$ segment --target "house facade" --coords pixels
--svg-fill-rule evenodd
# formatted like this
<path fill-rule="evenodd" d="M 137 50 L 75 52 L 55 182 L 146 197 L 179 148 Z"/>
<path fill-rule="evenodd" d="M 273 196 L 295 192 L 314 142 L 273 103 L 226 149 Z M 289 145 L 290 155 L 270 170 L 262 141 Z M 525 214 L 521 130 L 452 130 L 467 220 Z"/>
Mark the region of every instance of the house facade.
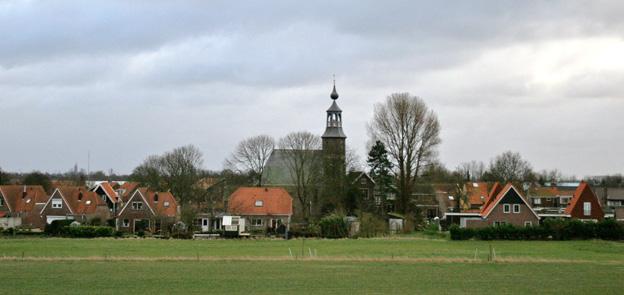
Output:
<path fill-rule="evenodd" d="M 582 181 L 578 186 L 571 200 L 564 210 L 565 214 L 571 218 L 590 221 L 598 221 L 604 219 L 605 215 L 597 196 L 586 182 Z"/>
<path fill-rule="evenodd" d="M 130 196 L 123 206 L 116 218 L 116 226 L 117 230 L 131 233 L 142 232 L 146 232 L 159 233 L 165 227 L 175 222 L 178 215 L 178 205 L 173 195 L 169 192 L 159 192 L 153 191 L 147 188 L 137 188 Z"/>
<path fill-rule="evenodd" d="M 508 224 L 516 226 L 530 226 L 539 224 L 539 217 L 518 189 L 516 189 L 510 182 L 502 188 L 497 182 L 489 192 L 488 196 L 481 209 L 478 213 L 469 212 L 458 215 L 461 227 L 472 228 L 478 228 L 483 227 L 504 225 Z"/>
<path fill-rule="evenodd" d="M 63 186 L 55 189 L 41 209 L 40 214 L 45 223 L 48 224 L 55 220 L 75 220 L 81 223 L 85 223 L 90 222 L 97 218 L 100 222 L 104 222 L 109 219 L 111 215 L 105 203 L 95 192 L 91 191 L 84 187 L 68 186 Z"/>
<path fill-rule="evenodd" d="M 274 187 L 241 187 L 230 195 L 228 203 L 228 214 L 239 216 L 246 219 L 247 231 L 254 232 L 275 232 L 281 225 L 288 229 L 293 212 L 293 199 L 290 195 L 284 188 Z"/>
<path fill-rule="evenodd" d="M 49 196 L 45 191 L 42 186 L 36 185 L 2 185 L 0 188 L 0 226 L 5 227 L 13 227 L 17 226 L 34 229 L 41 229 L 46 225 L 39 213 Z"/>

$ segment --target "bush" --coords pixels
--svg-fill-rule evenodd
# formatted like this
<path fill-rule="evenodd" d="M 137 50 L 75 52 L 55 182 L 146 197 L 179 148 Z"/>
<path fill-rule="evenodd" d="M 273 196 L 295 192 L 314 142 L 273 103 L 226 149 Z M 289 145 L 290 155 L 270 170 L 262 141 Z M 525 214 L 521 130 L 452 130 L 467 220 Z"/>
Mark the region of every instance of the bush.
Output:
<path fill-rule="evenodd" d="M 449 228 L 452 240 L 466 240 L 474 237 L 481 240 L 545 240 L 549 239 L 556 240 L 585 239 L 592 239 L 597 238 L 609 240 L 624 240 L 624 224 L 617 222 L 612 219 L 607 219 L 596 223 L 592 222 L 583 222 L 579 220 L 548 219 L 538 226 L 518 227 L 510 225 L 506 225 L 473 229 L 461 228 L 454 224 Z"/>
<path fill-rule="evenodd" d="M 388 232 L 388 227 L 387 222 L 383 219 L 373 214 L 369 213 L 362 213 L 360 219 L 360 230 L 358 234 L 359 237 L 374 237 L 387 234 Z"/>
<path fill-rule="evenodd" d="M 301 237 L 310 238 L 320 237 L 320 228 L 318 225 L 312 224 L 298 224 L 292 223 L 288 232 L 288 238 L 297 238 Z"/>
<path fill-rule="evenodd" d="M 324 217 L 319 221 L 320 231 L 321 237 L 326 238 L 333 238 L 331 239 L 340 238 L 344 238 L 348 236 L 348 225 L 343 216 L 334 213 Z"/>
<path fill-rule="evenodd" d="M 454 224 L 449 228 L 450 234 L 452 240 L 468 240 L 474 237 L 474 230 L 469 228 L 461 228 L 457 225 Z"/>
<path fill-rule="evenodd" d="M 74 221 L 72 220 L 55 220 L 50 223 L 51 224 L 46 224 L 44 231 L 47 235 L 54 236 L 59 236 L 63 235 L 64 231 L 64 227 L 68 226 Z"/>
<path fill-rule="evenodd" d="M 109 237 L 113 236 L 114 232 L 113 228 L 104 226 L 67 226 L 63 228 L 63 235 L 67 237 L 76 238 L 86 238 L 105 237 Z"/>

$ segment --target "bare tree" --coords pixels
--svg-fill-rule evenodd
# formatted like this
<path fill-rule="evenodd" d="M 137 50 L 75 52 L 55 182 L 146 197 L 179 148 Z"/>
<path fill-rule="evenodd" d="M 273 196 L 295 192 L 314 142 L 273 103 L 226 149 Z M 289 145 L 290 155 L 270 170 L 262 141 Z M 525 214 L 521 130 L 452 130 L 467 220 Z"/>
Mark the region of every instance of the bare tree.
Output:
<path fill-rule="evenodd" d="M 364 169 L 362 163 L 361 159 L 357 153 L 356 150 L 350 147 L 347 147 L 345 157 L 346 170 L 347 172 L 356 171 L 361 171 Z"/>
<path fill-rule="evenodd" d="M 295 132 L 287 135 L 279 141 L 279 147 L 284 150 L 285 156 L 285 161 L 295 187 L 295 194 L 301 205 L 301 209 L 302 217 L 307 220 L 310 214 L 312 201 L 318 194 L 321 174 L 322 160 L 320 151 L 321 147 L 321 138 L 308 132 Z"/>
<path fill-rule="evenodd" d="M 489 168 L 488 175 L 490 179 L 504 182 L 511 182 L 530 181 L 534 177 L 530 163 L 522 158 L 519 152 L 507 151 L 495 157 L 495 159 L 491 161 Z"/>
<path fill-rule="evenodd" d="M 460 163 L 457 167 L 455 171 L 460 175 L 466 180 L 470 180 L 475 181 L 481 180 L 486 170 L 484 162 L 478 161 L 480 162 L 474 161 Z"/>
<path fill-rule="evenodd" d="M 395 93 L 387 97 L 386 101 L 375 106 L 374 116 L 369 126 L 369 131 L 373 140 L 379 140 L 385 145 L 397 171 L 399 196 L 398 208 L 400 212 L 405 213 L 409 210 L 408 206 L 414 184 L 422 168 L 435 160 L 437 154 L 436 149 L 441 141 L 439 137 L 440 127 L 436 114 L 427 107 L 423 100 L 408 93 Z"/>
<path fill-rule="evenodd" d="M 132 179 L 155 190 L 162 191 L 171 191 L 174 196 L 183 204 L 193 201 L 198 200 L 205 191 L 199 188 L 196 183 L 202 178 L 203 171 L 201 167 L 203 163 L 202 154 L 197 147 L 191 145 L 177 148 L 161 156 L 157 155 L 149 156 L 142 164 L 135 168 L 132 175 Z"/>
<path fill-rule="evenodd" d="M 226 166 L 231 167 L 236 170 L 243 172 L 252 174 L 257 181 L 256 185 L 262 186 L 262 175 L 264 171 L 265 165 L 271 154 L 275 146 L 275 140 L 271 137 L 267 135 L 258 135 L 260 136 L 251 137 L 244 140 L 239 143 L 232 154 L 229 159 L 226 160 Z"/>

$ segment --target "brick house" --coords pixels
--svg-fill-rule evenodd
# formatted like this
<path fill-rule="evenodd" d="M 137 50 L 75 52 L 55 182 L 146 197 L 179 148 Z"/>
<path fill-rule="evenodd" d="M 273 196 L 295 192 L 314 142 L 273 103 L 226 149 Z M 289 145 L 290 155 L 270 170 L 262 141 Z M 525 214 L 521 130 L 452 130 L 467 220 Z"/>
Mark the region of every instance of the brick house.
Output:
<path fill-rule="evenodd" d="M 2 223 L 6 223 L 7 227 L 13 227 L 9 225 L 18 225 L 24 227 L 36 229 L 37 228 L 42 229 L 45 224 L 40 215 L 39 212 L 48 199 L 48 195 L 41 185 L 2 185 L 0 188 L 0 218 L 5 219 Z"/>
<path fill-rule="evenodd" d="M 91 190 L 96 193 L 101 200 L 106 203 L 107 206 L 111 215 L 111 216 L 115 216 L 120 209 L 121 205 L 121 198 L 118 193 L 117 193 L 109 182 L 100 182 Z"/>
<path fill-rule="evenodd" d="M 157 192 L 147 188 L 138 188 L 133 192 L 120 210 L 116 218 L 116 224 L 117 230 L 133 233 L 143 231 L 147 231 L 157 233 L 166 226 L 175 222 L 178 215 L 178 205 L 173 195 L 169 192 Z"/>
<path fill-rule="evenodd" d="M 228 203 L 228 214 L 237 215 L 246 219 L 245 225 L 249 225 L 249 230 L 275 231 L 282 224 L 288 228 L 293 212 L 293 199 L 290 195 L 284 188 L 276 187 L 241 187 L 230 195 Z"/>
<path fill-rule="evenodd" d="M 460 217 L 460 226 L 470 228 L 474 228 L 510 224 L 516 226 L 527 226 L 539 224 L 539 217 L 519 191 L 510 182 L 502 188 L 497 182 L 491 190 L 482 208 L 478 214 L 473 213 Z"/>
<path fill-rule="evenodd" d="M 63 186 L 55 189 L 39 213 L 43 219 L 48 224 L 55 220 L 66 220 L 68 219 L 75 220 L 81 223 L 91 222 L 93 219 L 97 218 L 104 222 L 111 217 L 110 213 L 105 203 L 95 192 L 91 191 L 84 187 L 70 186 Z"/>
<path fill-rule="evenodd" d="M 604 213 L 596 195 L 586 182 L 582 181 L 577 188 L 571 200 L 565 209 L 565 214 L 571 218 L 597 221 L 604 219 Z"/>

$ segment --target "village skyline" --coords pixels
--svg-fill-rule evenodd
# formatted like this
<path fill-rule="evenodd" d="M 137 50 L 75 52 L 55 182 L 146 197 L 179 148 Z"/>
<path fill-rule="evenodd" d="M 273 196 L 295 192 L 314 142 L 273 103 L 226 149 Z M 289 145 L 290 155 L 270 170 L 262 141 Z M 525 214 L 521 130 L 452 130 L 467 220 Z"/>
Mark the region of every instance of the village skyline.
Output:
<path fill-rule="evenodd" d="M 194 144 L 204 155 L 204 169 L 218 170 L 239 141 L 261 133 L 279 138 L 293 131 L 308 131 L 320 136 L 333 73 L 335 73 L 348 135 L 347 143 L 363 160 L 369 148 L 367 127 L 376 104 L 394 92 L 407 92 L 422 98 L 438 115 L 441 125 L 439 159 L 450 171 L 462 162 L 481 161 L 487 165 L 493 157 L 507 150 L 518 152 L 531 163 L 535 171 L 557 169 L 567 176 L 579 177 L 621 173 L 624 161 L 617 153 L 624 148 L 624 141 L 615 135 L 624 125 L 619 116 L 624 104 L 621 82 L 624 60 L 618 56 L 624 46 L 617 2 L 596 6 L 581 3 L 555 2 L 526 5 L 511 2 L 463 4 L 404 3 L 393 7 L 380 4 L 279 4 L 263 7 L 192 3 L 184 7 L 163 3 L 133 6 L 122 2 L 97 3 L 84 8 L 62 1 L 52 5 L 41 2 L 8 2 L 0 4 L 5 16 L 0 21 L 0 61 L 0 101 L 4 138 L 13 138 L 0 146 L 0 167 L 6 171 L 26 173 L 33 171 L 66 172 L 76 164 L 81 168 L 128 174 L 149 155 L 160 154 L 179 146 Z M 188 22 L 176 22 L 182 15 Z M 69 23 L 58 15 L 73 19 Z"/>

